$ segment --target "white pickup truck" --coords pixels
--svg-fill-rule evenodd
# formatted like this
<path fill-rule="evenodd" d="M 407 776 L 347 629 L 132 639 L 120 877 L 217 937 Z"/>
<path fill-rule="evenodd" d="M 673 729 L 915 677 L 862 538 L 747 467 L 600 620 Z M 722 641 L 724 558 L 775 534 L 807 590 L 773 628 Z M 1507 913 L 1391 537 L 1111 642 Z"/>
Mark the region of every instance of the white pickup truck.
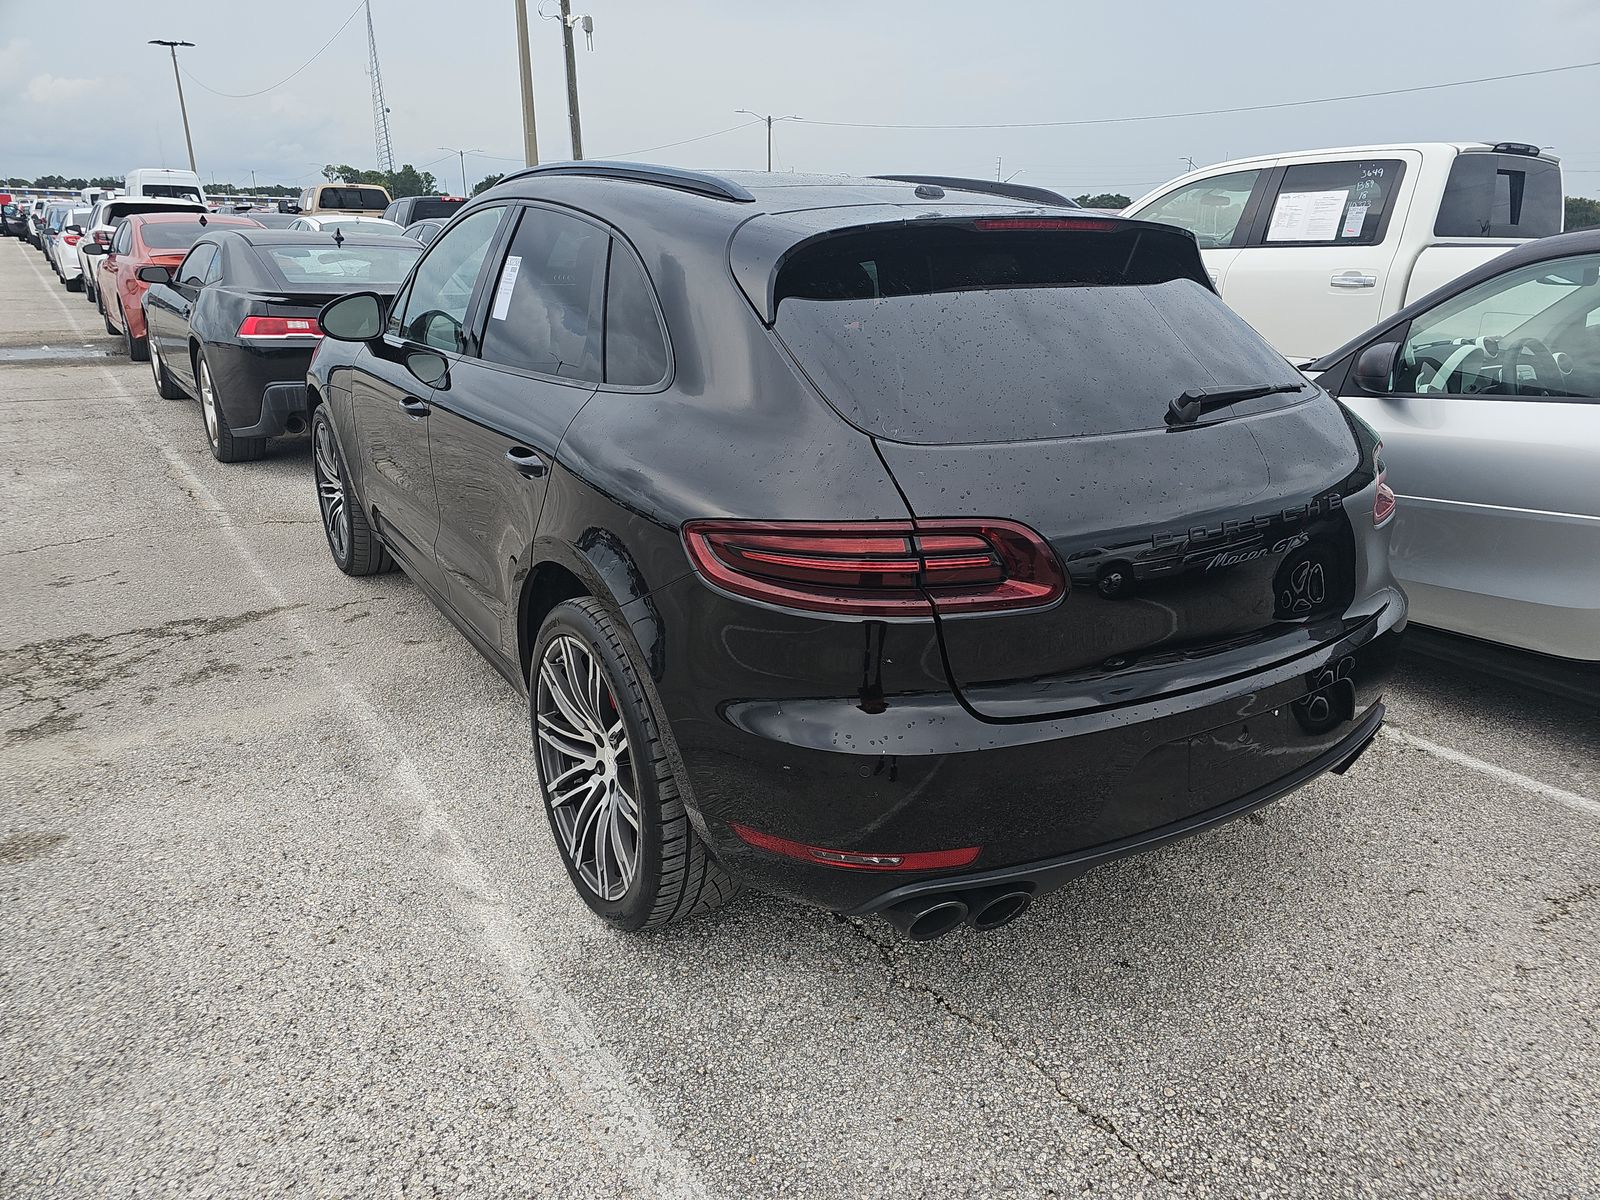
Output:
<path fill-rule="evenodd" d="M 1559 160 L 1523 143 L 1431 143 L 1358 147 L 1279 154 L 1214 164 L 1165 184 L 1130 206 L 1123 215 L 1178 225 L 1195 233 L 1211 276 L 1224 300 L 1293 362 L 1304 363 L 1330 351 L 1427 292 L 1527 240 L 1562 231 L 1563 185 Z"/>

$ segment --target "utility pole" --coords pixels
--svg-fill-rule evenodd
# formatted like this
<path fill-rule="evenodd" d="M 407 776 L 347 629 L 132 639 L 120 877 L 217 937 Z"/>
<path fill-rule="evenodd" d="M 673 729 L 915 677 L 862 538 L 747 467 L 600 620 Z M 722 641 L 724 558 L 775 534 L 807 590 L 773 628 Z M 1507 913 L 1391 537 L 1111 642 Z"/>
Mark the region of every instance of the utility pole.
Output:
<path fill-rule="evenodd" d="M 583 160 L 581 127 L 575 61 L 573 29 L 569 0 L 559 0 L 567 85 L 571 148 L 572 160 Z"/>
<path fill-rule="evenodd" d="M 534 89 L 531 64 L 526 5 L 526 0 L 513 0 L 516 18 L 525 155 L 525 165 L 531 167 L 539 163 L 536 126 Z"/>
<path fill-rule="evenodd" d="M 471 150 L 440 146 L 436 148 L 450 152 L 456 152 L 459 157 L 463 186 L 461 195 L 468 196 L 467 177 L 464 164 L 464 153 L 482 153 L 481 149 L 475 148 Z"/>
<path fill-rule="evenodd" d="M 1191 174 L 1197 169 L 1195 159 L 1191 156 L 1181 156 L 1178 161 L 1187 163 L 1188 169 Z"/>
<path fill-rule="evenodd" d="M 763 114 L 746 109 L 736 110 L 736 114 L 750 115 L 765 122 L 766 128 L 766 169 L 769 174 L 772 170 L 772 130 L 775 122 L 801 120 L 800 116 L 788 115 L 775 117 L 769 114 Z"/>
<path fill-rule="evenodd" d="M 176 58 L 176 47 L 194 47 L 194 43 L 188 41 L 152 39 L 148 44 L 164 46 L 170 50 L 187 145 L 190 169 L 192 173 L 198 174 L 179 69 Z"/>

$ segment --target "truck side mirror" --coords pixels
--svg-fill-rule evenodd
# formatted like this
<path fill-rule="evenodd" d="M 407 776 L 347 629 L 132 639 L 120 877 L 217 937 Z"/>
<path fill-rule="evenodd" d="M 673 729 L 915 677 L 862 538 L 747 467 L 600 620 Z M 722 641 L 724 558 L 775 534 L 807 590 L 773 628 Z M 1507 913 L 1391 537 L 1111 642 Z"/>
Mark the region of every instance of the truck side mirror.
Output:
<path fill-rule="evenodd" d="M 1355 363 L 1354 374 L 1355 381 L 1363 390 L 1374 393 L 1386 393 L 1391 390 L 1393 373 L 1400 347 L 1396 342 L 1380 342 L 1364 348 L 1360 353 Z"/>

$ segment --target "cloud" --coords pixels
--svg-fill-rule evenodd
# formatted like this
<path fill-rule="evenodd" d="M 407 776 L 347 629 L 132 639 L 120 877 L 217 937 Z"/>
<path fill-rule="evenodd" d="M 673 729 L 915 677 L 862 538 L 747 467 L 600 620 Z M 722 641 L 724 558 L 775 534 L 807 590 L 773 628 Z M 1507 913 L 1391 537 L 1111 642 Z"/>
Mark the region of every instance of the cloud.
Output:
<path fill-rule="evenodd" d="M 29 80 L 23 92 L 26 99 L 31 103 L 46 107 L 71 103 L 99 93 L 104 83 L 98 79 L 66 78 L 41 73 Z"/>

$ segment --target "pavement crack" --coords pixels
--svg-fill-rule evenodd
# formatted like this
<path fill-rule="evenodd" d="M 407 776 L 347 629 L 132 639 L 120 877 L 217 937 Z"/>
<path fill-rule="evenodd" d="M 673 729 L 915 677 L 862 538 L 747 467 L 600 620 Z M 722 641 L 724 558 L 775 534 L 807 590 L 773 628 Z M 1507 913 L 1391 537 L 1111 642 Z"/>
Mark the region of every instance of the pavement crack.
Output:
<path fill-rule="evenodd" d="M 1 713 L 27 712 L 31 719 L 5 731 L 6 743 L 31 741 L 77 729 L 82 715 L 73 711 L 72 700 L 130 677 L 141 663 L 176 646 L 223 634 L 300 606 L 282 605 L 221 616 L 178 618 L 150 626 L 103 635 L 88 632 L 26 644 L 0 652 Z M 226 670 L 219 667 L 217 671 L 177 679 L 176 686 L 200 682 Z"/>
<path fill-rule="evenodd" d="M 1568 892 L 1544 898 L 1546 904 L 1551 905 L 1550 910 L 1535 920 L 1534 925 L 1541 927 L 1548 927 L 1571 915 L 1577 906 L 1600 896 L 1600 884 L 1592 883 L 1585 883 Z"/>
<path fill-rule="evenodd" d="M 99 535 L 93 535 L 79 538 L 41 544 L 36 546 L 19 548 L 5 551 L 6 556 L 33 553 L 48 549 L 91 543 L 122 536 L 121 531 Z"/>
<path fill-rule="evenodd" d="M 1029 1070 L 1047 1084 L 1077 1113 L 1111 1138 L 1127 1152 L 1146 1175 L 1168 1185 L 1175 1181 L 1157 1164 L 1152 1162 L 1112 1118 L 1072 1093 L 1058 1074 L 1042 1063 L 986 1016 L 967 1012 L 931 984 L 908 974 L 894 950 L 893 942 L 876 937 L 867 921 L 856 917 L 835 917 L 839 921 L 876 949 L 895 982 L 906 989 L 925 995 L 951 1016 L 984 1037 L 1005 1057 Z"/>

